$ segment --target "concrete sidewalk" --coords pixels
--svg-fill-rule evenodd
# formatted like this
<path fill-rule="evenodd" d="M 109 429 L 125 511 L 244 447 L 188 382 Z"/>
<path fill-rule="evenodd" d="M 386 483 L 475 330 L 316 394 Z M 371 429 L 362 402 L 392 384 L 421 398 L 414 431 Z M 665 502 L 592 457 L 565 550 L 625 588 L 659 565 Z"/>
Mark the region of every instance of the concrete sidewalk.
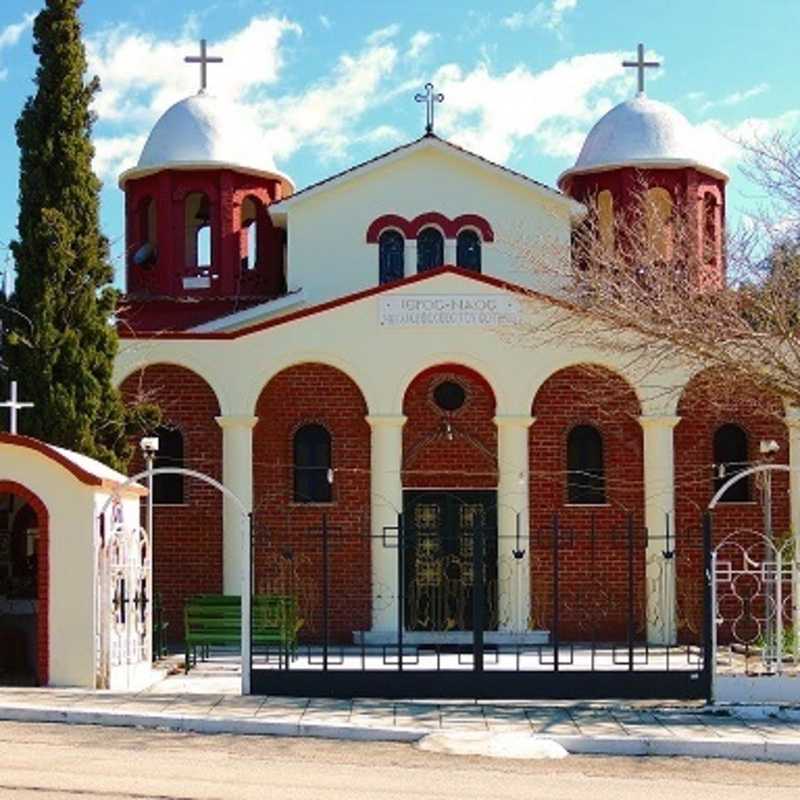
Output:
<path fill-rule="evenodd" d="M 437 731 L 482 731 L 539 736 L 559 742 L 570 753 L 590 754 L 718 757 L 800 763 L 800 713 L 788 710 L 712 709 L 700 706 L 612 702 L 523 702 L 340 700 L 274 697 L 241 697 L 234 693 L 238 680 L 233 674 L 198 681 L 175 675 L 142 692 L 126 694 L 80 690 L 12 688 L 0 689 L 0 719 L 8 721 L 51 722 L 168 729 L 204 733 L 228 733 L 412 742 Z"/>

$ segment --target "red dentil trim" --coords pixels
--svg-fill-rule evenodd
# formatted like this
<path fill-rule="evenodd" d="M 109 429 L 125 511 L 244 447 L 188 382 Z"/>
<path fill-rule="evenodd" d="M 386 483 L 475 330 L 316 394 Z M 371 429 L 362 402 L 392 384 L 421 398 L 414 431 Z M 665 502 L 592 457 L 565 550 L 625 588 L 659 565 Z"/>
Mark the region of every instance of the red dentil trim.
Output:
<path fill-rule="evenodd" d="M 8 493 L 19 497 L 33 508 L 37 518 L 38 537 L 36 545 L 37 565 L 37 627 L 36 631 L 37 653 L 36 673 L 38 685 L 47 686 L 49 679 L 49 517 L 47 508 L 38 496 L 21 484 L 10 480 L 0 480 L 0 493 Z"/>
<path fill-rule="evenodd" d="M 447 273 L 503 290 L 533 298 L 543 302 L 576 312 L 582 310 L 570 303 L 494 277 L 450 265 L 446 265 L 385 284 L 372 287 L 274 319 L 265 321 L 249 327 L 230 332 L 219 332 L 203 333 L 182 331 L 150 334 L 141 337 L 129 332 L 120 332 L 119 338 L 143 340 L 149 339 L 172 340 L 231 340 L 289 323 L 393 290 L 437 277 Z"/>

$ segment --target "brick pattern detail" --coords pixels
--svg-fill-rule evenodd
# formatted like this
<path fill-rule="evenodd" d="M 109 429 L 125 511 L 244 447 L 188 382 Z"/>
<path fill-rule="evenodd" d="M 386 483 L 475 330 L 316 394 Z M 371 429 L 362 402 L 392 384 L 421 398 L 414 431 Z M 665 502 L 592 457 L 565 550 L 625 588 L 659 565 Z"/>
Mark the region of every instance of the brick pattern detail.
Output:
<path fill-rule="evenodd" d="M 684 640 L 696 640 L 702 631 L 703 585 L 702 514 L 714 494 L 713 439 L 715 431 L 725 423 L 734 423 L 742 427 L 748 435 L 749 458 L 754 464 L 760 461 L 759 444 L 762 439 L 773 439 L 781 445 L 773 463 L 788 463 L 789 448 L 787 427 L 783 421 L 782 406 L 778 398 L 766 396 L 751 386 L 715 380 L 713 373 L 703 373 L 687 384 L 677 409 L 681 420 L 675 430 L 676 510 L 676 535 L 679 632 Z M 755 533 L 763 531 L 763 505 L 759 487 L 755 482 L 751 487 L 751 502 L 719 503 L 713 514 L 714 545 L 733 532 L 745 532 L 736 540 L 747 543 L 758 541 Z M 774 530 L 779 534 L 790 530 L 789 478 L 787 473 L 773 473 L 772 484 Z M 726 631 L 720 630 L 723 639 Z"/>
<path fill-rule="evenodd" d="M 37 661 L 36 668 L 38 685 L 45 686 L 49 683 L 49 587 L 50 570 L 49 557 L 49 514 L 47 508 L 38 496 L 20 484 L 9 480 L 0 480 L 0 493 L 14 494 L 30 506 L 35 514 L 39 532 L 36 545 L 37 583 L 37 620 L 36 643 Z"/>
<path fill-rule="evenodd" d="M 183 608 L 186 597 L 199 593 L 221 593 L 223 576 L 222 553 L 222 499 L 218 490 L 200 481 L 185 478 L 184 504 L 179 506 L 156 506 L 154 510 L 154 591 L 161 594 L 165 618 L 169 623 L 168 636 L 171 641 L 183 641 Z M 164 423 L 178 427 L 184 435 L 184 466 L 198 470 L 218 480 L 222 480 L 222 432 L 215 419 L 220 413 L 216 395 L 203 379 L 188 369 L 174 365 L 156 364 L 130 376 L 121 385 L 123 396 L 129 399 L 142 395 L 162 408 Z M 145 468 L 137 442 L 135 458 L 129 469 L 132 475 Z"/>
<path fill-rule="evenodd" d="M 530 430 L 530 497 L 532 622 L 535 628 L 553 630 L 553 514 L 559 514 L 560 614 L 560 636 L 588 641 L 594 633 L 599 639 L 620 639 L 627 635 L 628 583 L 627 510 L 634 512 L 635 526 L 634 578 L 637 634 L 644 634 L 644 544 L 643 441 L 638 400 L 629 385 L 620 377 L 597 366 L 577 366 L 558 371 L 541 386 L 533 402 L 532 413 L 536 420 Z M 583 424 L 595 425 L 603 437 L 607 504 L 600 506 L 567 505 L 566 456 L 567 436 L 573 427 Z M 593 519 L 596 533 L 592 551 L 591 528 Z"/>
<path fill-rule="evenodd" d="M 404 396 L 403 412 L 407 419 L 403 429 L 403 486 L 411 488 L 495 488 L 497 484 L 497 432 L 493 419 L 495 415 L 495 398 L 492 389 L 482 377 L 470 369 L 455 364 L 446 364 L 431 368 L 421 373 L 411 382 Z M 466 392 L 466 401 L 462 408 L 452 413 L 444 412 L 435 405 L 432 395 L 434 388 L 444 380 L 452 380 L 462 385 Z M 451 426 L 452 440 L 446 433 L 447 422 Z"/>
<path fill-rule="evenodd" d="M 301 640 L 319 642 L 322 634 L 323 605 L 322 546 L 321 526 L 324 513 L 329 526 L 329 634 L 331 641 L 352 642 L 353 631 L 371 628 L 371 542 L 369 537 L 370 481 L 370 429 L 366 421 L 367 407 L 360 390 L 347 375 L 328 365 L 308 363 L 288 368 L 271 379 L 261 393 L 255 412 L 260 419 L 254 431 L 254 502 L 255 516 L 254 549 L 256 592 L 291 594 L 299 598 L 302 619 Z M 298 428 L 307 423 L 322 424 L 332 435 L 333 503 L 295 503 L 293 495 L 293 435 Z"/>

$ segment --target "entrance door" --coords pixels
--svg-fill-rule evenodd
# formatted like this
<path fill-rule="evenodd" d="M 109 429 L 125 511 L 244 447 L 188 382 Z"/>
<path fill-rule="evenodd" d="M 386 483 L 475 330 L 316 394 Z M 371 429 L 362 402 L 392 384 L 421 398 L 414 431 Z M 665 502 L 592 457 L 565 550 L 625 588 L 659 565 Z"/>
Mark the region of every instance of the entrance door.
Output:
<path fill-rule="evenodd" d="M 483 587 L 485 629 L 497 629 L 497 546 L 496 491 L 442 491 L 421 490 L 404 492 L 404 533 L 403 537 L 406 629 L 410 631 L 472 631 L 476 567 L 480 570 Z M 480 543 L 480 553 L 475 552 L 475 542 Z"/>

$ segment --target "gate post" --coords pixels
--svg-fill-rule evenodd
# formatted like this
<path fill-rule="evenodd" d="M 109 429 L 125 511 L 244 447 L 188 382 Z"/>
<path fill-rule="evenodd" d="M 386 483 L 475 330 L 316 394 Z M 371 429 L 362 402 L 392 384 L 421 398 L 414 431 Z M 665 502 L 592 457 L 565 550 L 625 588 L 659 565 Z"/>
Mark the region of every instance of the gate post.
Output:
<path fill-rule="evenodd" d="M 398 588 L 396 593 L 398 605 L 397 612 L 398 620 L 397 635 L 398 657 L 398 670 L 403 672 L 403 658 L 405 614 L 405 603 L 406 599 L 405 586 L 405 558 L 404 515 L 400 512 L 397 516 L 397 532 L 398 536 L 397 557 L 397 576 Z"/>
<path fill-rule="evenodd" d="M 703 568 L 704 572 L 703 595 L 704 610 L 703 623 L 703 671 L 707 689 L 707 695 L 709 702 L 713 702 L 714 694 L 715 661 L 716 655 L 716 596 L 716 554 L 713 550 L 712 524 L 711 511 L 705 510 L 703 517 Z"/>
<path fill-rule="evenodd" d="M 484 596 L 484 533 L 482 522 L 473 529 L 473 647 L 473 669 L 477 672 L 482 672 L 484 668 L 484 633 L 485 619 Z"/>

